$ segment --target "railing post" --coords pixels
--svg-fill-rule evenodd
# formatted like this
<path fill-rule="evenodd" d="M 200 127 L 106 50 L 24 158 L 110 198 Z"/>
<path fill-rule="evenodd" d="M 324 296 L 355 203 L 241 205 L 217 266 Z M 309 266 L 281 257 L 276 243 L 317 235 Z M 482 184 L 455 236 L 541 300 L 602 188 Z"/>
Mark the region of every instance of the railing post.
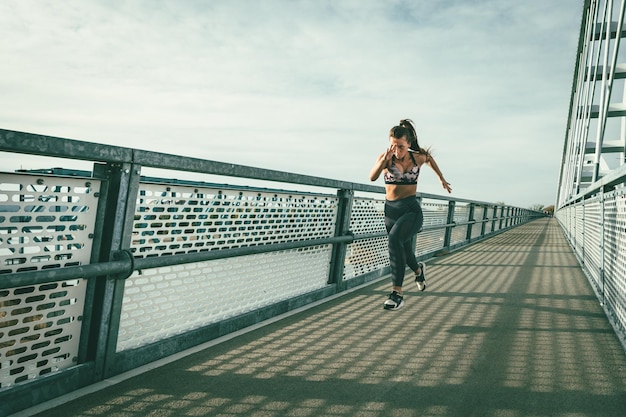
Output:
<path fill-rule="evenodd" d="M 134 213 L 138 191 L 141 167 L 130 163 L 117 163 L 115 164 L 99 165 L 94 168 L 94 177 L 105 179 L 108 184 L 108 191 L 104 201 L 104 215 L 101 222 L 97 226 L 102 235 L 99 262 L 113 261 L 113 254 L 118 251 L 129 247 L 132 236 L 132 232 Z M 95 362 L 94 378 L 98 380 L 108 377 L 107 363 L 113 360 L 115 355 L 124 287 L 124 281 L 117 276 L 97 277 L 93 297 L 93 303 L 92 324 L 89 335 L 90 345 L 88 354 Z"/>
<path fill-rule="evenodd" d="M 483 208 L 483 213 L 481 225 L 481 237 L 482 239 L 485 235 L 487 226 L 487 221 L 489 217 L 488 212 L 488 205 L 484 205 Z"/>
<path fill-rule="evenodd" d="M 585 246 L 586 224 L 586 210 L 585 199 L 583 196 L 582 203 L 582 221 L 581 242 L 580 253 L 583 264 L 586 264 Z"/>
<path fill-rule="evenodd" d="M 95 330 L 101 321 L 102 314 L 102 305 L 101 278 L 87 279 L 86 282 L 85 303 L 83 308 L 81 332 L 78 351 L 78 363 L 84 363 L 90 361 L 95 361 L 97 366 L 97 338 Z M 92 248 L 90 262 L 95 263 L 100 261 L 101 245 L 106 243 L 106 239 L 103 235 L 106 228 L 104 222 L 106 212 L 105 208 L 111 182 L 107 180 L 105 176 L 101 175 L 96 175 L 96 171 L 102 168 L 102 165 L 94 164 L 92 176 L 101 179 L 99 188 L 97 191 L 98 205 L 95 219 Z M 94 374 L 94 379 L 100 379 L 100 374 L 96 377 Z"/>
<path fill-rule="evenodd" d="M 338 198 L 338 208 L 334 236 L 342 236 L 350 233 L 350 220 L 352 211 L 352 207 L 354 199 L 354 191 L 343 189 L 337 192 Z M 338 291 L 343 290 L 343 275 L 345 263 L 347 244 L 346 242 L 341 242 L 333 245 L 332 256 L 330 264 L 330 273 L 328 281 L 329 284 L 335 284 Z"/>
<path fill-rule="evenodd" d="M 455 201 L 449 201 L 448 208 L 447 219 L 446 224 L 448 225 L 446 228 L 444 237 L 443 248 L 445 249 L 450 247 L 451 241 L 451 237 L 454 220 L 455 208 Z"/>
<path fill-rule="evenodd" d="M 601 187 L 599 191 L 600 191 L 600 196 L 599 200 L 600 206 L 600 266 L 600 277 L 602 292 L 602 298 L 601 302 L 604 307 L 605 303 L 605 248 L 605 234 L 606 230 L 605 225 L 605 192 L 604 187 Z"/>
<path fill-rule="evenodd" d="M 470 243 L 472 236 L 472 228 L 473 228 L 475 219 L 474 218 L 475 209 L 475 205 L 474 203 L 470 203 L 469 208 L 468 221 L 466 237 L 466 241 Z"/>

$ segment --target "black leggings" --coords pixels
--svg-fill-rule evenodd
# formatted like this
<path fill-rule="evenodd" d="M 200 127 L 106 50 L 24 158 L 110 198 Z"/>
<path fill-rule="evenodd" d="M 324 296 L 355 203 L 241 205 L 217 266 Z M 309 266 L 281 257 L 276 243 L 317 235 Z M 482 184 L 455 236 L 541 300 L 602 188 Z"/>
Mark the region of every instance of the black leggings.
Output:
<path fill-rule="evenodd" d="M 389 251 L 392 285 L 401 287 L 404 280 L 405 271 L 407 264 L 414 272 L 418 267 L 415 255 L 415 242 L 414 237 L 421 230 L 423 223 L 423 212 L 415 196 L 393 201 L 386 200 L 384 211 L 385 215 L 384 220 L 388 236 Z"/>

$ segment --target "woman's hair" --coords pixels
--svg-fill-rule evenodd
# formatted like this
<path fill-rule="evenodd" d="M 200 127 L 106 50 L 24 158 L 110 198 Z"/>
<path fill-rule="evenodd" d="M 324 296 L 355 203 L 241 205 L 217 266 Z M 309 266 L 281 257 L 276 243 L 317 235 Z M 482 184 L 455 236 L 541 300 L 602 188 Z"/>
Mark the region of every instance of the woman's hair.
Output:
<path fill-rule="evenodd" d="M 408 143 L 410 149 L 421 154 L 429 155 L 429 151 L 420 147 L 418 141 L 416 131 L 412 120 L 408 119 L 404 119 L 400 121 L 399 125 L 392 127 L 390 131 L 389 136 L 394 138 L 399 139 L 405 136 Z"/>

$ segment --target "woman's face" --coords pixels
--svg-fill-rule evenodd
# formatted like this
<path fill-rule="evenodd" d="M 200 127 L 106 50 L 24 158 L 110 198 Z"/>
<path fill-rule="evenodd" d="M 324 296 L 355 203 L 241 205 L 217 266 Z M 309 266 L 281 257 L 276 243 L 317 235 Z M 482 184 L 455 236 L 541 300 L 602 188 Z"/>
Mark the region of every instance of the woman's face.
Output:
<path fill-rule="evenodd" d="M 394 154 L 397 159 L 403 159 L 407 154 L 409 149 L 409 145 L 407 141 L 406 136 L 399 139 L 390 136 L 390 148 Z"/>

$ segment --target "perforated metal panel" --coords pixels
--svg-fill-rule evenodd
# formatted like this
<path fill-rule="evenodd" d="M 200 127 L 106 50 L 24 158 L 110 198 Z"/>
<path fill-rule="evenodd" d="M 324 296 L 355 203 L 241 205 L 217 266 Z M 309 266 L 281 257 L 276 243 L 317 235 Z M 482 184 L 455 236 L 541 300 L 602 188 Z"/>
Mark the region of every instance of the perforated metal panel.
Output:
<path fill-rule="evenodd" d="M 421 255 L 439 250 L 443 248 L 445 237 L 445 229 L 438 229 L 434 230 L 424 231 L 417 235 L 416 250 L 416 255 Z"/>
<path fill-rule="evenodd" d="M 605 309 L 623 338 L 626 338 L 626 187 L 622 185 L 619 189 L 608 192 L 603 195 L 598 194 L 571 206 L 560 209 L 555 213 L 577 256 L 590 282 L 595 288 Z"/>
<path fill-rule="evenodd" d="M 316 247 L 233 258 L 147 270 L 126 280 L 117 349 L 119 351 L 140 346 L 197 328 L 214 323 L 324 287 L 327 283 L 332 250 L 330 245 Z"/>
<path fill-rule="evenodd" d="M 118 351 L 140 346 L 216 322 L 324 287 L 328 281 L 332 246 L 326 245 L 316 247 L 203 262 L 144 271 L 135 274 L 126 281 L 121 320 L 117 347 Z M 296 194 L 152 184 L 142 184 L 136 210 L 131 249 L 137 257 L 166 255 L 279 243 L 330 237 L 334 236 L 338 199 L 334 196 Z"/>
<path fill-rule="evenodd" d="M 415 253 L 417 257 L 443 248 L 443 246 L 445 235 L 445 229 L 437 229 L 435 230 L 423 231 L 417 234 L 416 247 Z M 449 205 L 445 204 L 428 201 L 422 201 L 422 209 L 424 217 L 423 227 L 441 226 L 445 225 L 447 221 Z"/>
<path fill-rule="evenodd" d="M 469 204 L 463 205 L 457 204 L 456 206 L 455 204 L 454 215 L 454 221 L 457 223 L 463 223 L 469 221 L 469 218 L 470 208 Z"/>
<path fill-rule="evenodd" d="M 346 257 L 343 275 L 344 280 L 350 279 L 389 266 L 388 245 L 388 241 L 386 237 L 380 237 L 371 239 L 357 241 L 347 245 Z"/>
<path fill-rule="evenodd" d="M 579 257 L 583 258 L 584 256 L 583 248 L 584 236 L 584 205 L 581 204 L 575 207 L 574 217 L 573 220 L 575 224 L 574 227 L 575 236 L 574 243 L 574 247 Z"/>
<path fill-rule="evenodd" d="M 359 234 L 382 233 L 386 232 L 384 221 L 384 208 L 385 200 L 362 198 L 354 198 L 352 206 L 352 210 L 350 220 L 350 231 L 354 234 Z"/>
<path fill-rule="evenodd" d="M 493 220 L 487 223 L 488 230 L 495 232 L 499 230 L 500 226 L 500 221 L 498 220 Z M 490 207 L 489 209 L 491 217 L 494 218 L 500 215 L 500 209 L 496 210 L 495 211 L 493 207 Z"/>
<path fill-rule="evenodd" d="M 478 223 L 473 224 L 472 226 L 472 230 L 471 235 L 472 239 L 477 238 L 481 236 L 482 228 L 482 224 L 480 221 L 484 218 L 485 212 L 485 207 L 481 206 L 475 206 L 474 211 L 474 215 L 473 219 Z"/>
<path fill-rule="evenodd" d="M 98 201 L 96 194 L 100 184 L 97 180 L 7 173 L 0 173 L 0 274 L 5 273 L 69 266 L 89 263 Z"/>
<path fill-rule="evenodd" d="M 388 247 L 388 242 L 386 237 L 380 237 L 371 239 L 355 241 L 347 246 L 346 258 L 344 268 L 343 279 L 349 279 L 389 266 Z M 354 235 L 376 233 L 386 233 L 384 222 L 384 200 L 380 200 L 363 198 L 354 198 L 350 220 L 350 230 Z"/>
<path fill-rule="evenodd" d="M 502 229 L 506 227 L 505 226 L 505 220 L 501 219 L 499 219 L 495 221 L 496 226 L 495 231 L 503 230 Z M 503 208 L 499 207 L 497 211 L 497 216 L 502 217 L 506 216 L 506 208 Z"/>
<path fill-rule="evenodd" d="M 159 256 L 165 254 L 175 254 L 305 240 L 332 237 L 334 233 L 338 201 L 335 196 L 294 194 L 164 185 L 158 184 L 142 184 L 137 204 L 131 249 L 136 257 Z"/>
<path fill-rule="evenodd" d="M 620 325 L 626 336 L 626 190 L 623 186 L 621 189 L 612 192 L 606 197 L 605 214 L 605 239 L 604 243 L 605 251 L 605 302 L 609 305 L 611 310 L 615 315 L 616 320 Z"/>
<path fill-rule="evenodd" d="M 446 204 L 426 202 L 422 202 L 421 206 L 423 211 L 424 219 L 424 226 L 433 226 L 444 225 L 447 223 L 448 209 L 448 205 Z"/>
<path fill-rule="evenodd" d="M 453 245 L 465 242 L 467 239 L 467 225 L 452 227 L 451 240 L 450 244 Z M 467 223 L 469 220 L 469 205 L 460 205 L 456 204 L 454 211 L 454 223 Z"/>
<path fill-rule="evenodd" d="M 603 259 L 602 248 L 602 239 L 603 227 L 601 217 L 601 212 L 602 208 L 599 195 L 586 201 L 584 207 L 584 232 L 582 236 L 584 240 L 582 244 L 585 256 L 585 261 L 588 267 L 591 278 L 599 285 L 602 279 L 601 272 Z"/>
<path fill-rule="evenodd" d="M 67 368 L 76 364 L 84 302 L 85 280 L 71 281 L 0 290 L 0 387 L 8 386 Z"/>
<path fill-rule="evenodd" d="M 63 267 L 89 263 L 98 201 L 96 193 L 101 183 L 96 180 L 71 177 L 0 173 L 0 274 Z M 81 279 L 76 280 L 0 290 L 0 388 L 64 369 L 75 364 L 80 336 L 86 282 Z"/>

